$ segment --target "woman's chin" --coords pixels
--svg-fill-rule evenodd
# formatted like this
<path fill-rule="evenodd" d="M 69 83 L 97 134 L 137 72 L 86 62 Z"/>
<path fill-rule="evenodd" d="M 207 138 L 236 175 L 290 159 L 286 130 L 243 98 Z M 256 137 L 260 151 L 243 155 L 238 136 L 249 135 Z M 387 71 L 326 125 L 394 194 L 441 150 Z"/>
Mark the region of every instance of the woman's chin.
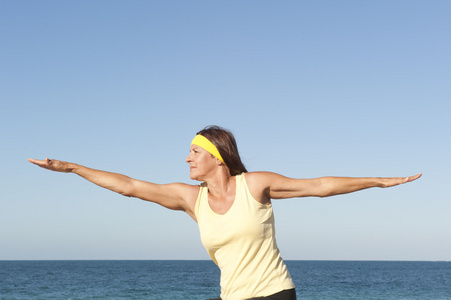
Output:
<path fill-rule="evenodd" d="M 198 176 L 195 174 L 191 172 L 190 171 L 190 175 L 189 176 L 191 180 L 198 180 Z"/>

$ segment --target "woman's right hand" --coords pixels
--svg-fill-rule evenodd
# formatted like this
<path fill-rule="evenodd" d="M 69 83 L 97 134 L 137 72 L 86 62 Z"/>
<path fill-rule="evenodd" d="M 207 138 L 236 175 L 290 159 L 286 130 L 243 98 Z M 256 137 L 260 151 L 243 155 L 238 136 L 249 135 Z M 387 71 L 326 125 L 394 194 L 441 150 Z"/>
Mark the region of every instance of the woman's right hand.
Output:
<path fill-rule="evenodd" d="M 47 158 L 44 160 L 40 160 L 29 158 L 28 157 L 28 161 L 42 168 L 47 169 L 52 171 L 68 173 L 73 171 L 73 164 L 64 161 L 60 161 L 52 159 Z"/>

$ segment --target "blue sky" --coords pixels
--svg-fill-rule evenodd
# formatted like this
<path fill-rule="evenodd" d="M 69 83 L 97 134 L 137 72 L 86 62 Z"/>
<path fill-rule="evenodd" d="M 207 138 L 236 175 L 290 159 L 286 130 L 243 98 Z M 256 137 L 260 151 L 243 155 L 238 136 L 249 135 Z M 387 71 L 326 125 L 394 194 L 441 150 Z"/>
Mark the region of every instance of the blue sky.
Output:
<path fill-rule="evenodd" d="M 228 128 L 235 134 L 243 160 L 250 171 L 267 170 L 298 178 L 326 176 L 406 176 L 424 172 L 417 182 L 388 189 L 372 189 L 337 197 L 279 200 L 274 202 L 278 243 L 284 259 L 383 260 L 451 260 L 451 205 L 448 179 L 450 166 L 451 58 L 449 1 L 95 1 L 1 1 L 0 6 L 0 154 L 3 159 L 0 176 L 0 259 L 209 259 L 201 244 L 196 224 L 186 215 L 135 199 L 127 198 L 99 188 L 72 174 L 52 173 L 29 164 L 26 159 L 51 157 L 158 183 L 176 182 L 197 183 L 190 180 L 188 166 L 184 161 L 194 134 L 206 125 L 215 124 Z"/>

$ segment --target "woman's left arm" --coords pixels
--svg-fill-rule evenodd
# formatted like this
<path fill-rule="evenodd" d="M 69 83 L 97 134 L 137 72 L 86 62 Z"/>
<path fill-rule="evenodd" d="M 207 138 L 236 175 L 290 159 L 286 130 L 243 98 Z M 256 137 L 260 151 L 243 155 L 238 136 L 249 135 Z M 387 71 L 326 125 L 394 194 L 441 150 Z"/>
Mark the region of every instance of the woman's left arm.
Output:
<path fill-rule="evenodd" d="M 274 199 L 279 199 L 314 196 L 319 197 L 326 197 L 335 195 L 351 193 L 357 191 L 369 188 L 376 187 L 386 188 L 413 181 L 421 177 L 421 173 L 413 176 L 405 177 L 323 177 L 312 179 L 295 179 L 286 177 L 275 173 L 265 172 L 257 172 L 250 174 L 250 180 L 258 185 L 258 189 L 263 191 L 264 196 Z"/>

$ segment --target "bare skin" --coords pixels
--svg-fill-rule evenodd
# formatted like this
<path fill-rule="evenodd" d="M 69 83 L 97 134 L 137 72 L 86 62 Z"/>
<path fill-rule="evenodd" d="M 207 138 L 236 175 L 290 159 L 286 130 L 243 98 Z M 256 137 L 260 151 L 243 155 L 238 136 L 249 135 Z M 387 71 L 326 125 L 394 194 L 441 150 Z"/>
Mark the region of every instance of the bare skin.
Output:
<path fill-rule="evenodd" d="M 359 177 L 323 177 L 312 179 L 295 179 L 269 172 L 248 172 L 245 176 L 250 192 L 257 201 L 263 204 L 270 204 L 272 199 L 282 199 L 315 196 L 324 197 L 349 193 L 373 187 L 390 187 L 411 182 L 421 177 L 421 173 L 413 176 L 405 177 Z M 52 171 L 68 173 L 74 173 L 100 186 L 129 197 L 134 197 L 159 204 L 169 209 L 184 211 L 196 221 L 194 210 L 199 191 L 199 186 L 181 183 L 159 184 L 134 179 L 121 174 L 92 169 L 76 164 L 52 159 L 38 160 L 29 158 L 29 162 Z M 220 161 L 198 145 L 192 145 L 186 161 L 190 166 L 190 178 L 207 184 L 209 196 L 209 204 L 213 211 L 219 214 L 225 214 L 233 204 L 235 197 L 236 180 L 235 176 L 231 176 L 228 168 Z"/>
<path fill-rule="evenodd" d="M 129 197 L 134 197 L 159 204 L 169 209 L 185 211 L 189 215 L 195 220 L 194 210 L 194 206 L 199 187 L 181 183 L 161 184 L 157 184 L 145 181 L 137 180 L 121 174 L 98 170 L 85 167 L 77 164 L 46 158 L 45 160 L 27 159 L 32 163 L 49 170 L 59 172 L 70 173 L 74 173 L 99 186 Z"/>

